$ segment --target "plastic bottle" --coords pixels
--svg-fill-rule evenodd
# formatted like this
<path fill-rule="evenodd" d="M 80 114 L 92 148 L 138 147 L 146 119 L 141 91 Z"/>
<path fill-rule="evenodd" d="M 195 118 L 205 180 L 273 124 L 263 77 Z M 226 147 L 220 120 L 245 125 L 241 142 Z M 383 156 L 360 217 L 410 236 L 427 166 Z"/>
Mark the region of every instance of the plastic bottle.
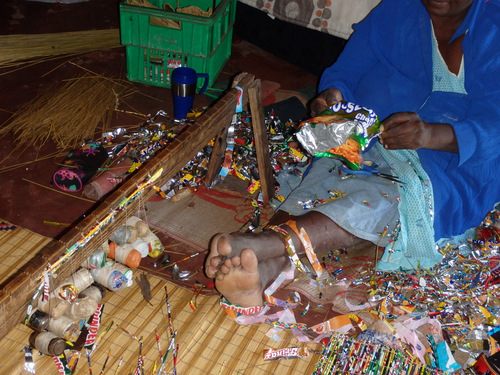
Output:
<path fill-rule="evenodd" d="M 125 245 L 129 240 L 132 234 L 130 230 L 127 226 L 121 226 L 111 235 L 109 239 L 114 242 L 121 246 L 121 245 Z"/>
<path fill-rule="evenodd" d="M 39 332 L 46 330 L 48 326 L 50 318 L 48 314 L 38 309 L 34 309 L 31 313 L 28 319 L 28 326 L 31 328 L 36 331 L 41 331 Z"/>
<path fill-rule="evenodd" d="M 122 272 L 121 272 L 112 265 L 107 265 L 100 269 L 92 271 L 94 275 L 95 281 L 105 287 L 112 291 L 118 291 L 126 287 L 126 280 Z"/>
<path fill-rule="evenodd" d="M 69 341 L 74 341 L 77 339 L 81 329 L 80 325 L 71 318 L 65 315 L 64 315 L 57 319 L 49 319 L 48 331 L 52 332 L 57 336 Z"/>
<path fill-rule="evenodd" d="M 100 248 L 107 254 L 108 254 L 110 250 L 109 247 L 110 241 L 105 241 L 101 246 Z"/>
<path fill-rule="evenodd" d="M 102 249 L 98 249 L 87 258 L 81 265 L 81 267 L 89 269 L 98 268 L 103 268 L 106 263 L 107 258 L 107 254 Z"/>
<path fill-rule="evenodd" d="M 30 335 L 29 340 L 30 345 L 35 348 L 43 354 L 54 356 L 60 356 L 64 351 L 66 347 L 66 341 L 53 333 L 48 331 L 44 331 L 42 332 L 34 332 Z"/>
<path fill-rule="evenodd" d="M 113 242 L 109 242 L 109 247 L 108 258 L 114 259 L 118 262 L 126 265 L 131 268 L 137 268 L 140 264 L 142 257 L 140 252 L 133 248 L 128 244 L 121 246 L 117 246 L 117 244 Z"/>
<path fill-rule="evenodd" d="M 70 302 L 59 298 L 59 297 L 51 295 L 50 301 L 43 301 L 42 297 L 39 298 L 38 303 L 38 309 L 50 315 L 50 317 L 56 319 L 62 316 L 69 308 L 71 304 Z"/>
<path fill-rule="evenodd" d="M 140 253 L 142 258 L 146 257 L 148 254 L 150 250 L 149 249 L 148 243 L 141 239 L 139 239 L 129 245 L 134 249 L 136 249 Z"/>
<path fill-rule="evenodd" d="M 160 256 L 164 251 L 164 247 L 157 235 L 152 232 L 149 232 L 146 237 L 142 237 L 142 240 L 148 244 L 148 248 L 149 250 L 148 255 L 152 258 L 156 258 Z"/>
<path fill-rule="evenodd" d="M 92 284 L 94 280 L 89 269 L 84 268 L 80 268 L 80 269 L 67 278 L 61 285 L 58 289 L 59 297 L 64 298 L 62 291 L 69 286 L 74 286 L 77 292 L 77 294 L 81 291 L 85 289 Z"/>
<path fill-rule="evenodd" d="M 112 167 L 101 174 L 94 180 L 84 186 L 83 192 L 84 196 L 90 199 L 97 201 L 117 187 L 120 183 L 119 181 L 127 177 L 130 168 L 132 164 L 132 160 L 126 158 L 112 165 Z"/>
<path fill-rule="evenodd" d="M 93 299 L 98 303 L 105 297 L 106 293 L 106 289 L 102 286 L 96 283 L 95 283 L 79 293 L 79 298 L 82 298 L 89 297 Z"/>
<path fill-rule="evenodd" d="M 123 273 L 124 278 L 126 281 L 126 286 L 129 287 L 133 285 L 133 271 L 126 266 L 120 263 L 115 263 L 114 266 L 115 270 L 116 269 Z"/>
<path fill-rule="evenodd" d="M 126 225 L 128 226 L 132 226 L 136 228 L 138 232 L 138 236 L 140 237 L 144 237 L 148 235 L 150 231 L 148 224 L 139 218 L 135 216 L 130 216 L 126 221 Z"/>
<path fill-rule="evenodd" d="M 72 304 L 70 308 L 65 314 L 70 318 L 76 320 L 86 319 L 93 315 L 93 314 L 97 308 L 98 302 L 90 296 L 83 296 L 85 297 L 80 297 Z"/>

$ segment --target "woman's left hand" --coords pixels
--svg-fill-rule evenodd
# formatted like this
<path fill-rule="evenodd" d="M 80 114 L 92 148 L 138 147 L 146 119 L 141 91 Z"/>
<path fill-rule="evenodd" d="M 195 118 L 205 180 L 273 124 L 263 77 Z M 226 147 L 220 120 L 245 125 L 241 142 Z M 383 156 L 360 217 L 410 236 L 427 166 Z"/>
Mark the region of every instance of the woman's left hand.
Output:
<path fill-rule="evenodd" d="M 392 115 L 383 121 L 380 128 L 381 134 L 379 139 L 386 149 L 409 149 L 416 150 L 423 148 L 453 152 L 458 152 L 458 148 L 455 135 L 452 126 L 448 124 L 432 123 L 428 123 L 424 121 L 415 112 L 400 112 Z"/>
<path fill-rule="evenodd" d="M 430 132 L 428 124 L 421 119 L 416 113 L 410 112 L 400 112 L 390 116 L 382 122 L 380 129 L 382 133 L 379 139 L 386 149 L 411 149 L 416 150 L 420 148 L 425 148 L 428 144 L 430 140 Z"/>

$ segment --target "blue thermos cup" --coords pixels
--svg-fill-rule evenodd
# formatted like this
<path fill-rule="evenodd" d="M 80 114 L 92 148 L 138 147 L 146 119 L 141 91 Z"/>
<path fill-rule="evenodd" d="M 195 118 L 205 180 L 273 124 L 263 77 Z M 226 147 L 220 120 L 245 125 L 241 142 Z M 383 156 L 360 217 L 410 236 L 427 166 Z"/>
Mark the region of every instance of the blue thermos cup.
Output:
<path fill-rule="evenodd" d="M 198 73 L 193 69 L 188 67 L 180 67 L 173 70 L 172 75 L 172 83 L 171 88 L 173 97 L 174 115 L 175 119 L 181 120 L 186 118 L 188 113 L 192 108 L 196 91 L 197 82 L 199 78 L 204 78 L 205 80 L 202 88 L 199 93 L 202 94 L 207 88 L 209 80 L 208 74 Z"/>

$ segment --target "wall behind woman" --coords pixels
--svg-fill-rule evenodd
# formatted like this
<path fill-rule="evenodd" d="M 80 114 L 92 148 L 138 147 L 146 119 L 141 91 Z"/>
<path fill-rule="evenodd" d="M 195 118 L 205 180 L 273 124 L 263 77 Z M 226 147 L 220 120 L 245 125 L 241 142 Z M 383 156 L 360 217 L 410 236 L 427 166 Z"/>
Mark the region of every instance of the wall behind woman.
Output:
<path fill-rule="evenodd" d="M 325 68 L 331 65 L 337 58 L 344 47 L 346 40 L 338 37 L 310 29 L 269 17 L 266 13 L 242 3 L 237 2 L 236 19 L 234 29 L 235 37 L 243 39 L 311 73 L 319 76 Z"/>

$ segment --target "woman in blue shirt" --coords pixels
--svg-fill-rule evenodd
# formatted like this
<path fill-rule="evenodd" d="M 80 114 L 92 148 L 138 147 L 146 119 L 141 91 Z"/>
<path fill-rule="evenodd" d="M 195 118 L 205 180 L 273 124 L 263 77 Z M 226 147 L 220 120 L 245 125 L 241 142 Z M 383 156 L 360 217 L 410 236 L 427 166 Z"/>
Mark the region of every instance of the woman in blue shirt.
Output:
<path fill-rule="evenodd" d="M 337 62 L 325 71 L 320 81 L 318 97 L 311 102 L 311 114 L 315 115 L 339 101 L 348 101 L 373 110 L 382 121 L 379 143 L 362 157 L 374 162 L 381 172 L 393 173 L 403 181 L 403 185 L 390 185 L 374 177 L 358 178 L 341 181 L 329 171 L 340 162 L 323 158 L 313 166 L 298 188 L 291 193 L 277 213 L 274 222 L 281 223 L 279 227 L 257 234 L 218 235 L 213 239 L 205 267 L 206 275 L 215 278 L 216 287 L 231 303 L 246 306 L 263 305 L 263 289 L 290 263 L 287 257 L 294 252 L 300 255 L 307 250 L 321 251 L 351 246 L 366 240 L 385 245 L 392 241 L 391 251 L 386 251 L 378 267 L 385 270 L 408 269 L 433 266 L 441 260 L 434 243 L 440 239 L 461 235 L 478 224 L 500 198 L 498 166 L 500 162 L 500 47 L 500 3 L 492 0 L 383 0 L 366 19 L 354 27 L 355 31 Z M 305 211 L 297 204 L 311 195 L 327 194 L 332 189 L 346 191 L 348 196 Z"/>

